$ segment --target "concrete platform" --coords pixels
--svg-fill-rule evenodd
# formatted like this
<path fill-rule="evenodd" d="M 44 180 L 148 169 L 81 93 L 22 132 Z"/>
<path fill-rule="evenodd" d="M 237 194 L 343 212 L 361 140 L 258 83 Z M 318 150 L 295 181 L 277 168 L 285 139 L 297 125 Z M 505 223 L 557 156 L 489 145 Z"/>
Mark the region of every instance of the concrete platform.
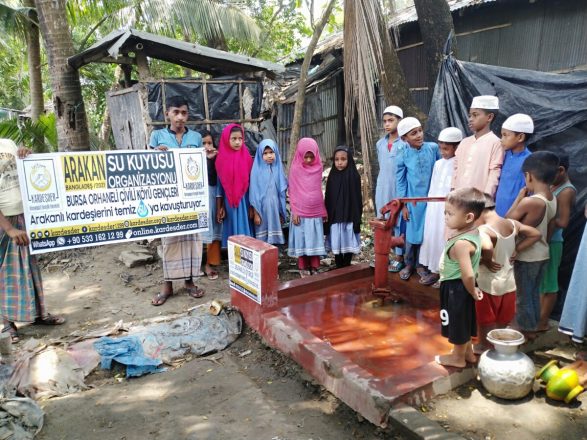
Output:
<path fill-rule="evenodd" d="M 389 274 L 389 282 L 393 291 L 402 297 L 403 302 L 377 307 L 375 298 L 370 294 L 374 270 L 365 263 L 281 284 L 277 283 L 277 249 L 247 237 L 233 237 L 239 248 L 250 249 L 258 253 L 260 276 L 260 289 L 252 293 L 242 293 L 242 287 L 252 283 L 235 277 L 231 294 L 232 304 L 240 310 L 249 326 L 256 330 L 268 344 L 293 358 L 328 390 L 372 423 L 382 426 L 393 423 L 394 414 L 406 404 L 416 406 L 437 395 L 445 393 L 473 379 L 477 373 L 472 365 L 464 369 L 446 368 L 434 362 L 434 355 L 449 351 L 451 346 L 440 334 L 439 303 L 439 290 L 418 284 L 416 275 L 408 282 L 399 279 L 398 274 Z"/>

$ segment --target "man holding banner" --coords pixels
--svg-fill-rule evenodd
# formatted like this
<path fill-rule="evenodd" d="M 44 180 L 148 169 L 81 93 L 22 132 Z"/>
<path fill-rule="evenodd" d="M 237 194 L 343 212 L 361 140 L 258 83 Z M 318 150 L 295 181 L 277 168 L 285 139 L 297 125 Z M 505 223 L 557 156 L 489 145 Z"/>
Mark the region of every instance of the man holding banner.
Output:
<path fill-rule="evenodd" d="M 173 281 L 183 280 L 188 294 L 196 299 L 203 296 L 205 292 L 194 284 L 194 278 L 199 277 L 202 255 L 202 241 L 199 234 L 184 235 L 167 237 L 162 237 L 164 282 L 162 290 L 152 299 L 152 305 L 157 306 L 163 305 L 173 293 Z M 165 151 L 171 148 L 194 148 L 202 146 L 201 134 L 186 127 L 189 113 L 188 101 L 180 96 L 173 96 L 166 99 L 166 117 L 170 126 L 152 132 L 149 145 L 152 149 Z"/>
<path fill-rule="evenodd" d="M 13 141 L 6 139 L 0 139 L 0 311 L 3 321 L 2 332 L 10 333 L 13 344 L 19 341 L 15 322 L 26 322 L 35 324 L 58 325 L 65 323 L 65 318 L 47 313 L 45 309 L 44 298 L 41 274 L 36 257 L 30 254 L 28 234 L 25 229 L 25 220 L 16 162 L 17 158 L 23 158 L 31 152 L 27 149 L 18 149 Z"/>

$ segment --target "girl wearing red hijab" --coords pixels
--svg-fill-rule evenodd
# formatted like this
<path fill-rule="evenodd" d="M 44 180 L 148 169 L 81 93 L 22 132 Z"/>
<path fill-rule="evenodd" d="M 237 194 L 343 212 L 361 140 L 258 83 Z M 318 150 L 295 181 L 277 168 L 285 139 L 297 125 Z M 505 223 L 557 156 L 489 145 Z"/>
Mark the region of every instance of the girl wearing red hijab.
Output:
<path fill-rule="evenodd" d="M 228 236 L 236 235 L 243 235 L 254 236 L 251 221 L 249 199 L 248 195 L 250 174 L 253 160 L 244 141 L 244 130 L 239 124 L 229 124 L 223 130 L 221 135 L 216 163 L 219 190 L 217 199 L 217 221 L 223 223 L 222 236 L 222 246 L 226 248 Z"/>
<path fill-rule="evenodd" d="M 308 138 L 302 138 L 298 143 L 290 171 L 289 180 L 289 192 L 292 220 L 290 225 L 288 249 L 288 256 L 298 257 L 298 265 L 302 277 L 311 274 L 318 272 L 321 255 L 326 255 L 324 236 L 323 222 L 327 220 L 327 216 L 322 189 L 322 173 L 323 169 L 318 146 L 315 140 Z"/>

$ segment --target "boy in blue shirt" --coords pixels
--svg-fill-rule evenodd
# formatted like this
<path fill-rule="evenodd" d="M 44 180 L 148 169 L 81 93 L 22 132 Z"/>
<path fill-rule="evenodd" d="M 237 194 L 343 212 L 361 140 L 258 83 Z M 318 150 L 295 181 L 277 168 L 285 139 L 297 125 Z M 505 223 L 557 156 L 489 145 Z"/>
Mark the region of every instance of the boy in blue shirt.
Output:
<path fill-rule="evenodd" d="M 415 117 L 409 117 L 402 120 L 398 125 L 398 134 L 406 144 L 397 157 L 396 184 L 397 197 L 427 197 L 430 186 L 430 182 L 435 162 L 441 158 L 438 145 L 432 142 L 424 142 L 423 130 L 420 122 Z M 405 205 L 402 214 L 403 218 L 406 223 L 406 245 L 404 258 L 405 266 L 400 272 L 400 278 L 407 281 L 415 270 L 421 278 L 430 274 L 419 262 L 419 253 L 422 242 L 426 208 L 426 202 Z"/>
<path fill-rule="evenodd" d="M 166 99 L 166 118 L 169 123 L 168 127 L 162 129 L 154 130 L 151 134 L 149 145 L 150 148 L 164 151 L 170 148 L 193 148 L 202 146 L 202 137 L 199 133 L 186 127 L 189 113 L 189 108 L 187 100 L 180 96 L 173 96 Z"/>
<path fill-rule="evenodd" d="M 162 262 L 164 281 L 161 291 L 152 299 L 152 305 L 159 306 L 163 305 L 169 297 L 173 295 L 173 281 L 184 281 L 184 287 L 188 294 L 194 298 L 201 298 L 205 292 L 194 284 L 194 279 L 199 278 L 203 247 L 201 234 L 187 234 L 161 238 L 163 254 Z M 202 136 L 197 132 L 186 128 L 189 112 L 188 101 L 180 96 L 171 96 L 166 101 L 166 117 L 169 123 L 168 127 L 153 131 L 150 138 L 149 147 L 158 150 L 165 151 L 171 148 L 194 148 L 202 146 Z"/>
<path fill-rule="evenodd" d="M 531 117 L 525 114 L 513 114 L 503 123 L 501 133 L 501 143 L 504 150 L 505 154 L 500 177 L 495 197 L 495 211 L 499 216 L 504 217 L 514 202 L 519 192 L 525 185 L 524 173 L 522 171 L 522 165 L 526 159 L 531 153 L 526 146 L 529 135 L 534 132 L 534 125 Z"/>

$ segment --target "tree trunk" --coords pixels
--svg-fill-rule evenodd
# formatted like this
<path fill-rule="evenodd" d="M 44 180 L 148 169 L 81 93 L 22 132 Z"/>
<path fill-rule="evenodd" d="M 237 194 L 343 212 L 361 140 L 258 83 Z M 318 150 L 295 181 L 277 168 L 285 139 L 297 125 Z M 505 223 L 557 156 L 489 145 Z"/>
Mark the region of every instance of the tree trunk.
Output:
<path fill-rule="evenodd" d="M 392 45 L 379 0 L 345 0 L 344 11 L 344 58 L 345 112 L 347 137 L 351 136 L 355 114 L 359 120 L 360 143 L 363 162 L 363 189 L 365 208 L 367 212 L 374 210 L 373 195 L 373 183 L 376 179 L 378 169 L 377 162 L 372 160 L 376 155 L 373 153 L 378 136 L 378 123 L 381 119 L 381 115 L 376 114 L 377 92 L 377 84 L 382 89 L 387 105 L 397 105 L 403 108 L 405 116 L 415 116 L 424 121 L 425 116 L 412 101 L 411 95 L 396 53 Z"/>
<path fill-rule="evenodd" d="M 305 98 L 307 78 L 311 60 L 319 39 L 326 24 L 333 10 L 336 0 L 330 0 L 324 11 L 320 21 L 315 27 L 311 40 L 307 48 L 301 68 L 300 74 L 300 78 L 298 82 L 298 90 L 296 98 L 296 102 L 294 108 L 294 114 L 292 123 L 287 163 L 288 172 L 291 166 L 292 160 L 294 156 L 297 143 L 300 137 L 302 116 Z"/>
<path fill-rule="evenodd" d="M 99 137 L 101 144 L 101 149 L 110 149 L 110 137 L 112 128 L 112 124 L 108 105 L 106 102 L 102 118 L 102 122 L 100 130 Z M 120 83 L 122 80 L 124 75 L 124 71 L 122 67 L 118 65 L 115 70 L 113 83 L 110 89 L 111 92 L 116 91 L 120 89 Z"/>
<path fill-rule="evenodd" d="M 31 119 L 36 122 L 44 111 L 44 103 L 41 64 L 40 36 L 38 26 L 34 23 L 38 22 L 38 17 L 35 10 L 31 10 L 29 14 L 30 20 L 26 20 L 26 38 L 28 61 L 29 82 L 31 113 Z M 26 7 L 35 8 L 34 0 L 25 0 L 22 4 Z"/>
<path fill-rule="evenodd" d="M 58 151 L 88 151 L 90 146 L 87 119 L 81 89 L 79 73 L 67 64 L 67 58 L 74 54 L 74 49 L 69 27 L 66 16 L 65 0 L 35 0 L 39 21 L 41 33 L 43 37 L 48 57 L 52 88 L 54 109 L 57 121 Z"/>
<path fill-rule="evenodd" d="M 428 67 L 428 76 L 427 81 L 429 101 L 431 100 L 443 55 L 445 43 L 452 30 L 453 33 L 452 50 L 456 55 L 456 42 L 454 36 L 454 25 L 449 6 L 446 0 L 414 0 L 416 10 L 426 56 L 426 64 Z"/>

